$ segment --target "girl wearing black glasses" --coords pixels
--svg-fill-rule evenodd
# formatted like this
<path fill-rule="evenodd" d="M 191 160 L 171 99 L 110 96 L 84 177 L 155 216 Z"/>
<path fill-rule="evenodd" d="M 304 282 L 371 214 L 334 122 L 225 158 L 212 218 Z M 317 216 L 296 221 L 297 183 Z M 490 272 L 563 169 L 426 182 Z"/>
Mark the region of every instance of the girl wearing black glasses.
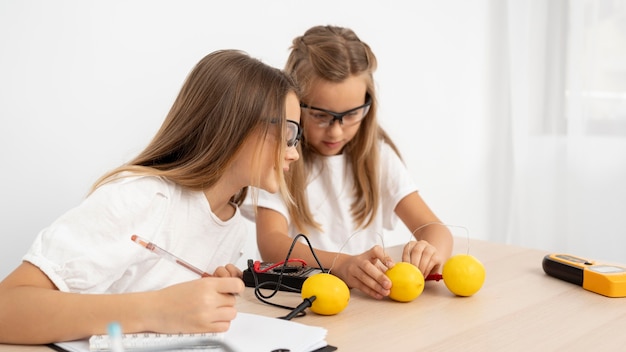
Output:
<path fill-rule="evenodd" d="M 449 229 L 445 227 L 422 199 L 394 144 L 377 122 L 377 103 L 373 75 L 377 64 L 375 56 L 368 45 L 360 40 L 351 29 L 332 26 L 315 26 L 294 40 L 285 70 L 295 76 L 302 89 L 302 123 L 304 131 L 301 149 L 302 161 L 293 165 L 292 170 L 286 175 L 289 188 L 296 203 L 285 202 L 280 196 L 261 192 L 256 216 L 257 242 L 264 261 L 282 261 L 291 245 L 291 238 L 300 233 L 307 235 L 323 265 L 345 281 L 348 285 L 378 299 L 388 295 L 392 283 L 383 273 L 393 264 L 380 246 L 383 229 L 392 230 L 399 218 L 414 235 L 414 239 L 405 245 L 402 260 L 414 264 L 426 275 L 439 272 L 451 254 L 453 241 Z M 291 256 L 315 263 L 307 246 L 299 242 Z"/>
<path fill-rule="evenodd" d="M 0 283 L 0 343 L 41 344 L 86 338 L 93 334 L 105 334 L 108 322 L 118 321 L 126 333 L 149 331 L 167 333 L 219 332 L 227 330 L 236 314 L 235 297 L 244 287 L 240 270 L 232 264 L 239 259 L 249 227 L 238 209 L 250 185 L 289 197 L 283 174 L 299 156 L 295 147 L 300 137 L 300 110 L 296 84 L 288 75 L 238 51 L 227 50 L 212 53 L 203 58 L 190 73 L 163 124 L 148 146 L 134 159 L 103 176 L 83 202 L 40 232 L 21 265 Z M 131 241 L 133 234 L 146 239 L 212 276 L 200 279 L 198 274 L 166 260 Z"/>

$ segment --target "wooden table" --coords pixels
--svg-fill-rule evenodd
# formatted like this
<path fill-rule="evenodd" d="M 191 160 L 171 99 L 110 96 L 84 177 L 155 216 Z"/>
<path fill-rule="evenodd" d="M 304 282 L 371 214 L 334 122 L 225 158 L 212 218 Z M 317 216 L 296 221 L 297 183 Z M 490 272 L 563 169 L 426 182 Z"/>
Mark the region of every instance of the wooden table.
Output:
<path fill-rule="evenodd" d="M 423 294 L 410 303 L 395 302 L 388 299 L 375 300 L 353 290 L 348 308 L 334 316 L 321 316 L 311 312 L 295 321 L 328 329 L 327 342 L 343 351 L 537 351 L 614 351 L 626 349 L 626 298 L 610 298 L 587 291 L 580 287 L 548 276 L 542 270 L 542 259 L 548 252 L 478 240 L 469 240 L 469 252 L 485 265 L 487 275 L 482 289 L 472 297 L 458 297 L 449 292 L 443 282 L 428 281 Z M 270 306 L 257 300 L 251 288 L 246 288 L 237 305 L 240 311 L 271 316 L 284 316 L 289 311 Z M 297 305 L 301 300 L 299 294 L 279 292 L 271 301 L 291 306 Z M 44 346 L 18 346 L 0 345 L 0 351 L 28 352 L 50 350 Z M 468 240 L 456 238 L 454 253 L 467 253 Z M 394 259 L 399 259 L 400 247 L 395 247 L 388 250 Z"/>

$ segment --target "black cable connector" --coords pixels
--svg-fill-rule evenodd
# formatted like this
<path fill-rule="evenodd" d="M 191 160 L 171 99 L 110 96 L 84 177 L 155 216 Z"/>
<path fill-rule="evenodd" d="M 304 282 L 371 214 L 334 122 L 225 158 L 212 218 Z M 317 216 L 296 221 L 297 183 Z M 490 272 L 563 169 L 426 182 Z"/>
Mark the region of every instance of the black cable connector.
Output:
<path fill-rule="evenodd" d="M 316 297 L 317 296 L 312 296 L 304 299 L 302 303 L 301 303 L 295 308 L 287 315 L 282 317 L 279 317 L 279 319 L 290 320 L 299 314 L 304 312 L 305 309 L 312 306 L 313 301 L 315 301 Z"/>

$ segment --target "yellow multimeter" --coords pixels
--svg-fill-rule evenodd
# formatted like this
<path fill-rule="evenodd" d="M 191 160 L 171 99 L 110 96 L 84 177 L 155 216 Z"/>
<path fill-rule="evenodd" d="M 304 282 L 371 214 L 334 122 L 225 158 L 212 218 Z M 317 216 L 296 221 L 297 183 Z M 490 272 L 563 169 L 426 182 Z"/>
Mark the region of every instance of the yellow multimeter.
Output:
<path fill-rule="evenodd" d="M 550 254 L 545 256 L 542 263 L 543 269 L 546 274 L 577 285 L 581 286 L 585 289 L 608 297 L 626 297 L 626 267 L 598 263 L 568 254 Z"/>

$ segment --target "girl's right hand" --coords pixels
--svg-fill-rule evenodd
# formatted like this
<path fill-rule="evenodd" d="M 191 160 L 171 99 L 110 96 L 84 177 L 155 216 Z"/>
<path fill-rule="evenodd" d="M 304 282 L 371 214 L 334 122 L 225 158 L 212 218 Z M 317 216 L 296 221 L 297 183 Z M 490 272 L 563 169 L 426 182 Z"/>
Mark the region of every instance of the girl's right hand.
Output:
<path fill-rule="evenodd" d="M 213 276 L 218 277 L 237 277 L 241 279 L 243 277 L 243 273 L 242 272 L 239 268 L 232 264 L 228 264 L 225 266 L 221 266 L 217 268 L 216 269 L 213 274 Z"/>
<path fill-rule="evenodd" d="M 235 306 L 237 294 L 243 292 L 245 286 L 241 279 L 232 277 L 228 278 L 208 277 L 178 284 L 156 291 L 157 296 L 153 306 L 157 326 L 152 330 L 165 333 L 174 333 L 183 332 L 187 333 L 208 332 L 224 332 L 228 330 L 231 322 L 235 317 L 237 312 Z"/>
<path fill-rule="evenodd" d="M 355 288 L 374 298 L 379 299 L 389 295 L 391 286 L 391 281 L 385 274 L 386 269 L 394 265 L 390 257 L 386 256 L 382 247 L 377 245 L 360 255 L 344 257 L 339 267 L 333 270 L 350 288 Z"/>

